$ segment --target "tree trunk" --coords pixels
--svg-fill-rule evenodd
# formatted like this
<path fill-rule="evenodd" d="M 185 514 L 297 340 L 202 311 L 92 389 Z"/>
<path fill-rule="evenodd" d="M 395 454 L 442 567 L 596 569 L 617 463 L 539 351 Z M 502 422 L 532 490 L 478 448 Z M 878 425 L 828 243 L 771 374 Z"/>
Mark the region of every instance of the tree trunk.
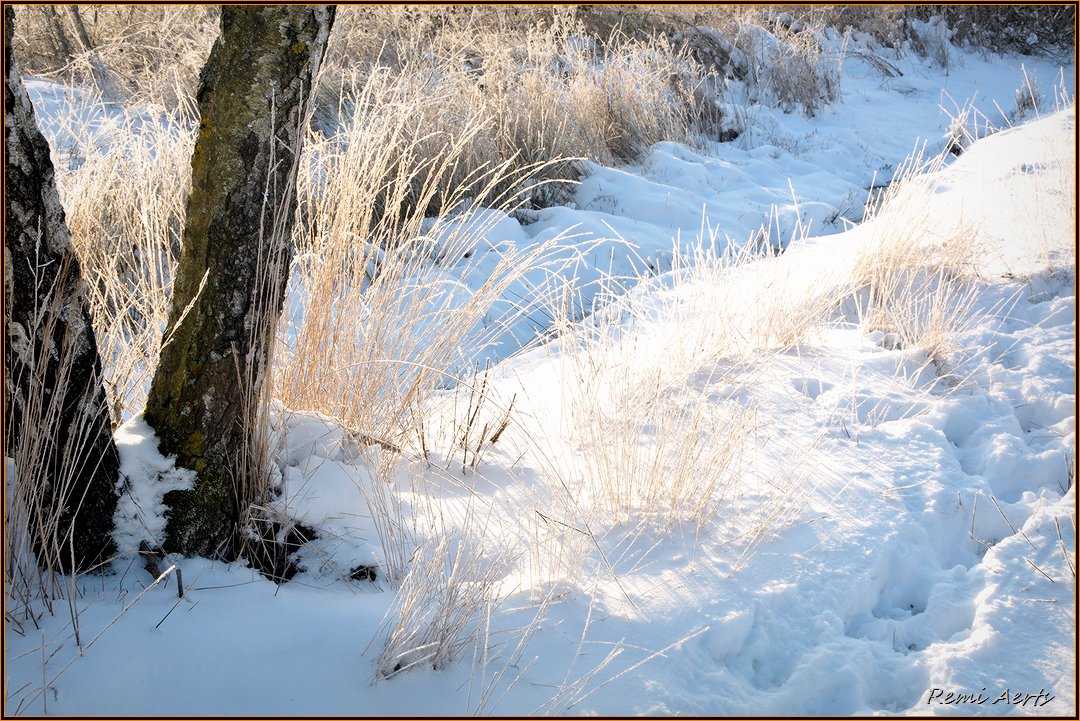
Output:
<path fill-rule="evenodd" d="M 83 52 L 91 50 L 95 47 L 91 40 L 88 32 L 82 20 L 80 12 L 77 6 L 69 5 L 68 11 L 78 39 Z"/>
<path fill-rule="evenodd" d="M 266 369 L 282 304 L 291 254 L 290 235 L 295 209 L 295 174 L 312 91 L 334 17 L 334 8 L 291 6 L 223 6 L 220 33 L 202 74 L 198 99 L 201 121 L 192 163 L 192 182 L 180 259 L 171 302 L 169 326 L 144 416 L 157 433 L 162 454 L 176 456 L 178 465 L 196 471 L 194 489 L 166 493 L 166 550 L 191 555 L 235 555 L 244 513 L 264 492 L 265 479 L 251 481 L 253 419 L 257 400 L 265 397 Z"/>
<path fill-rule="evenodd" d="M 12 57 L 13 9 L 5 8 L 5 92 L 6 120 L 5 332 L 7 453 L 15 457 L 19 475 L 17 501 L 28 515 L 31 541 L 42 567 L 68 571 L 82 571 L 107 558 L 113 550 L 111 535 L 119 465 L 102 379 L 101 367 L 79 264 L 72 245 L 56 186 L 48 144 L 35 125 L 34 112 Z"/>
<path fill-rule="evenodd" d="M 71 44 L 63 27 L 58 14 L 53 6 L 46 5 L 42 7 L 51 30 L 54 41 L 63 55 L 59 60 L 60 65 L 66 64 L 72 59 L 73 55 Z"/>

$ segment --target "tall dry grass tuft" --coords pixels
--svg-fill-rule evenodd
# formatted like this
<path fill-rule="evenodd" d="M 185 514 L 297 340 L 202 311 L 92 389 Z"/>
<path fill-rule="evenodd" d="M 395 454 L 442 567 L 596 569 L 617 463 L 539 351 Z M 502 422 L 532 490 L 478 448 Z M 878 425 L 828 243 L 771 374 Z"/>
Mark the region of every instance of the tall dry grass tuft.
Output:
<path fill-rule="evenodd" d="M 77 642 L 81 644 L 74 574 L 76 555 L 88 549 L 78 549 L 75 523 L 89 488 L 87 481 L 103 461 L 98 442 L 104 415 L 96 403 L 95 384 L 101 379 L 90 377 L 83 397 L 73 395 L 71 375 L 83 350 L 70 310 L 71 299 L 61 296 L 72 268 L 65 262 L 49 287 L 35 289 L 36 306 L 32 320 L 35 331 L 12 345 L 12 353 L 4 365 L 11 387 L 27 389 L 18 416 L 19 428 L 5 427 L 6 439 L 19 438 L 13 458 L 5 459 L 4 545 L 5 619 L 21 629 L 26 622 L 35 623 L 39 601 L 51 615 L 58 598 L 66 600 Z M 70 329 L 61 337 L 57 332 L 57 323 Z M 70 415 L 69 403 L 82 410 Z M 8 422 L 16 422 L 17 414 L 9 414 Z M 55 372 L 50 374 L 49 365 L 55 364 Z"/>
<path fill-rule="evenodd" d="M 633 161 L 646 147 L 660 140 L 688 140 L 701 133 L 716 135 L 717 100 L 723 81 L 720 71 L 699 59 L 688 45 L 658 30 L 630 35 L 618 24 L 608 24 L 607 34 L 598 34 L 592 16 L 581 9 L 555 7 L 533 11 L 523 8 L 437 9 L 425 13 L 403 8 L 355 8 L 343 13 L 336 28 L 338 47 L 329 62 L 350 70 L 330 73 L 324 91 L 323 115 L 332 120 L 335 94 L 356 72 L 365 78 L 384 68 L 398 76 L 415 76 L 423 82 L 424 88 L 445 98 L 435 114 L 423 113 L 425 129 L 451 127 L 470 109 L 491 124 L 476 143 L 482 149 L 471 162 L 473 168 L 494 157 L 501 161 L 516 155 L 520 164 L 563 158 L 586 157 L 605 164 Z M 575 168 L 563 166 L 557 172 L 564 176 Z"/>
<path fill-rule="evenodd" d="M 293 152 L 284 188 L 271 205 L 270 185 L 272 177 L 266 178 L 267 189 L 261 210 L 251 316 L 255 321 L 245 358 L 234 358 L 241 397 L 239 420 L 243 431 L 242 444 L 236 451 L 234 489 L 236 506 L 240 511 L 240 536 L 238 553 L 247 557 L 268 577 L 279 582 L 287 579 L 287 549 L 280 539 L 283 524 L 276 514 L 265 512 L 266 503 L 271 500 L 274 475 L 270 406 L 276 395 L 272 367 L 278 340 L 278 331 L 293 251 L 290 222 L 296 206 L 297 180 L 303 157 L 300 152 Z M 294 134 L 288 139 L 293 149 L 298 148 L 310 125 L 313 108 L 308 104 L 302 114 L 299 108 Z M 276 155 L 278 149 L 272 147 L 268 168 L 282 162 Z M 290 119 L 282 121 L 287 128 Z"/>
<path fill-rule="evenodd" d="M 166 313 L 173 259 L 183 218 L 182 205 L 191 145 L 176 121 L 147 112 L 126 112 L 116 106 L 105 107 L 88 92 L 65 91 L 68 104 L 51 117 L 37 108 L 37 121 L 50 129 L 57 182 L 73 244 L 81 265 L 82 290 L 89 304 L 102 366 L 101 377 L 90 378 L 88 388 L 104 384 L 108 409 L 86 407 L 90 399 L 69 399 L 71 376 L 76 353 L 71 335 L 60 340 L 53 331 L 59 318 L 71 322 L 70 309 L 53 296 L 69 269 L 61 269 L 57 286 L 39 289 L 37 316 L 27 345 L 7 361 L 11 380 L 29 377 L 29 393 L 18 433 L 21 442 L 8 461 L 5 512 L 5 579 L 9 602 L 7 620 L 20 624 L 45 610 L 53 614 L 56 598 L 66 599 L 76 642 L 82 646 L 76 576 L 63 571 L 75 567 L 80 515 L 87 517 L 85 480 L 103 460 L 100 449 L 92 448 L 111 412 L 113 422 L 139 411 L 153 369 Z M 63 400 L 81 405 L 72 423 L 61 425 Z M 58 374 L 46 379 L 47 359 L 55 360 Z M 42 337 L 56 344 L 44 349 L 34 345 Z M 14 438 L 16 429 L 6 428 L 7 438 Z"/>
<path fill-rule="evenodd" d="M 949 361 L 959 349 L 955 344 L 958 335 L 968 328 L 974 319 L 975 302 L 978 298 L 978 288 L 974 284 L 955 278 L 940 270 L 917 269 L 913 270 L 899 270 L 885 275 L 869 289 L 869 298 L 859 297 L 857 301 L 861 327 L 866 332 L 882 332 L 884 346 L 894 350 L 919 348 L 941 375 L 949 370 Z"/>
<path fill-rule="evenodd" d="M 465 171 L 477 138 L 488 126 L 475 110 L 461 117 L 455 130 L 428 130 L 415 119 L 444 106 L 442 96 L 416 93 L 415 77 L 376 73 L 357 89 L 351 117 L 339 133 L 327 139 L 310 138 L 299 182 L 300 210 L 292 284 L 295 305 L 287 309 L 276 383 L 280 397 L 289 406 L 315 409 L 341 419 L 348 427 L 396 447 L 417 430 L 421 406 L 437 387 L 449 385 L 488 345 L 506 340 L 507 328 L 521 318 L 521 311 L 503 296 L 512 285 L 523 283 L 547 262 L 558 241 L 519 247 L 498 227 L 517 206 L 547 164 L 515 165 L 512 159 Z"/>
<path fill-rule="evenodd" d="M 829 321 L 846 292 L 845 271 L 807 274 L 797 255 L 814 249 L 796 248 L 780 255 L 761 249 L 770 247 L 768 226 L 758 236 L 762 243 L 747 243 L 717 254 L 725 244 L 715 237 L 693 251 L 674 248 L 670 273 L 641 279 L 628 293 L 619 282 L 610 280 L 585 321 L 557 323 L 561 407 L 537 422 L 558 424 L 564 446 L 547 453 L 557 460 L 545 462 L 543 451 L 528 453 L 547 485 L 547 495 L 536 493 L 537 518 L 532 520 L 534 543 L 550 556 L 530 565 L 541 584 L 556 585 L 560 573 L 581 576 L 582 560 L 598 552 L 601 571 L 614 575 L 602 548 L 633 546 L 640 534 L 688 533 L 692 538 L 739 537 L 750 543 L 788 517 L 802 495 L 802 480 L 779 483 L 786 491 L 765 493 L 751 513 L 743 502 L 753 479 L 762 476 L 757 446 L 767 434 L 757 422 L 760 409 L 753 388 L 771 383 L 765 376 L 774 357 L 799 353 Z"/>
<path fill-rule="evenodd" d="M 957 336 L 972 323 L 977 291 L 977 259 L 983 250 L 978 228 L 963 224 L 942 224 L 933 217 L 931 199 L 936 190 L 937 177 L 951 151 L 948 147 L 940 154 L 927 159 L 924 145 L 913 152 L 899 168 L 891 184 L 866 210 L 868 238 L 856 254 L 850 276 L 851 296 L 857 321 L 865 332 L 883 333 L 882 342 L 891 349 L 920 349 L 941 376 L 948 373 L 950 360 L 960 349 L 955 346 Z"/>
<path fill-rule="evenodd" d="M 585 367 L 572 401 L 572 436 L 581 455 L 581 469 L 585 485 L 581 499 L 592 518 L 602 518 L 607 526 L 643 522 L 667 532 L 687 522 L 699 528 L 717 519 L 722 504 L 737 492 L 742 445 L 754 423 L 754 410 L 733 402 L 717 402 L 710 388 L 666 388 L 660 373 L 650 378 L 608 358 L 601 368 Z"/>
<path fill-rule="evenodd" d="M 746 71 L 751 82 L 754 96 L 764 101 L 775 103 L 789 113 L 798 109 L 812 117 L 838 97 L 840 89 L 840 69 L 844 54 L 836 55 L 826 52 L 821 43 L 824 22 L 821 17 L 796 19 L 786 13 L 740 22 L 734 44 L 746 57 Z"/>
<path fill-rule="evenodd" d="M 600 293 L 593 313 L 584 321 L 559 325 L 564 361 L 561 381 L 564 410 L 558 418 L 570 461 L 545 468 L 552 497 L 550 516 L 535 523 L 538 538 L 550 539 L 555 550 L 581 544 L 614 527 L 673 530 L 686 524 L 697 529 L 715 522 L 723 503 L 738 493 L 742 447 L 754 426 L 755 408 L 734 401 L 734 377 L 741 375 L 742 360 L 756 352 L 758 345 L 742 343 L 726 302 L 735 285 L 730 280 L 751 255 L 747 252 L 724 259 L 699 252 L 693 265 L 677 251 L 670 275 L 643 280 L 628 294 L 616 282 Z"/>
<path fill-rule="evenodd" d="M 169 309 L 169 299 L 185 214 L 185 203 L 190 180 L 190 160 L 195 134 L 171 118 L 129 112 L 113 115 L 114 122 L 101 127 L 69 126 L 64 135 L 74 141 L 69 150 L 78 161 L 58 170 L 57 176 L 73 243 L 81 261 L 105 375 L 105 383 L 114 422 L 124 422 L 142 410 L 157 361 Z M 70 118 L 91 117 L 101 106 L 71 107 Z"/>
<path fill-rule="evenodd" d="M 416 549 L 407 571 L 398 586 L 394 605 L 384 622 L 385 634 L 384 644 L 376 660 L 377 674 L 384 679 L 420 666 L 437 670 L 457 659 L 463 650 L 473 644 L 487 645 L 484 620 L 490 618 L 501 598 L 501 584 L 513 561 L 507 549 L 495 550 L 484 518 L 468 509 L 460 528 L 440 528 L 433 538 Z"/>

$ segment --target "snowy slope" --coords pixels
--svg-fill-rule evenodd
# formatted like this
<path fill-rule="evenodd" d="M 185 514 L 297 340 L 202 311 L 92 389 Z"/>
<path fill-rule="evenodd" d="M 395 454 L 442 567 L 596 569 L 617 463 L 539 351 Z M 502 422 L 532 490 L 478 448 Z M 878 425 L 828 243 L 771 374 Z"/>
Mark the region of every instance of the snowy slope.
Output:
<path fill-rule="evenodd" d="M 919 136 L 939 139 L 949 121 L 938 110 L 940 80 L 924 66 L 908 67 L 902 81 L 877 77 L 848 60 L 843 103 L 812 120 L 761 113 L 774 138 L 712 147 L 705 153 L 662 142 L 639 168 L 596 170 L 577 191 L 576 209 L 552 208 L 523 229 L 511 218 L 499 226 L 521 243 L 579 222 L 608 238 L 613 228 L 638 250 L 612 255 L 615 242 L 577 270 L 583 282 L 600 280 L 610 264 L 667 252 L 678 270 L 643 281 L 633 294 L 552 343 L 508 359 L 490 372 L 488 415 L 514 400 L 515 416 L 504 437 L 470 469 L 452 442 L 468 401 L 466 390 L 447 391 L 431 409 L 432 452 L 426 463 L 414 449 L 395 465 L 327 418 L 277 407 L 274 418 L 282 492 L 276 510 L 322 532 L 298 554 L 302 573 L 280 588 L 238 564 L 176 558 L 189 593 L 178 600 L 173 577 L 142 593 L 152 580 L 136 560 L 118 563 L 115 575 L 80 580 L 79 650 L 66 612 L 7 626 L 6 711 L 58 714 L 343 714 L 576 713 L 619 714 L 1073 714 L 1076 708 L 1075 611 L 1075 111 L 1065 110 L 986 138 L 917 187 L 913 201 L 843 234 L 820 223 L 870 184 L 875 169 L 897 164 Z M 842 303 L 863 250 L 897 231 L 934 250 L 974 233 L 964 294 L 945 310 L 963 317 L 941 358 L 897 341 L 895 329 L 868 327 Z M 379 655 L 398 615 L 413 629 L 436 624 L 440 587 L 479 595 L 451 663 L 382 676 Z M 160 529 L 160 482 L 184 483 L 136 417 L 117 436 L 131 488 L 119 516 L 127 550 Z M 681 264 L 670 239 L 700 240 L 703 206 L 714 237 L 744 239 L 792 194 L 801 201 L 776 217 L 805 212 L 816 224 L 782 254 L 731 267 L 721 263 Z M 1018 81 L 1013 68 L 965 55 L 947 80 L 953 97 L 971 97 L 978 86 L 1005 105 Z M 651 504 L 640 489 L 606 487 L 640 468 L 659 501 Z M 698 516 L 690 497 L 707 479 L 719 487 Z M 377 581 L 349 579 L 351 570 L 373 562 L 381 568 Z M 795 347 L 782 341 L 792 329 L 804 331 Z M 425 587 L 419 568 L 440 579 Z M 823 311 L 800 322 L 807 307 Z"/>

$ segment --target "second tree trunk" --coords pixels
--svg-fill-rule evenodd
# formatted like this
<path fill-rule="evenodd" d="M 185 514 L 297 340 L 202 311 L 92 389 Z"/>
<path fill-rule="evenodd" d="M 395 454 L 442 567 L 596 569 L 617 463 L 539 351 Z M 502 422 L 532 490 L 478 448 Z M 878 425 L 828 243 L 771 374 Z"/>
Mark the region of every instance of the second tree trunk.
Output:
<path fill-rule="evenodd" d="M 245 477 L 252 452 L 250 420 L 267 379 L 268 355 L 283 299 L 291 253 L 290 234 L 295 208 L 295 170 L 312 90 L 333 20 L 333 7 L 222 7 L 221 32 L 202 74 L 198 98 L 201 120 L 192 163 L 192 187 L 166 336 L 144 416 L 157 433 L 162 454 L 176 456 L 178 465 L 196 471 L 194 489 L 166 493 L 166 549 L 190 555 L 233 555 L 237 547 L 239 525 L 244 511 L 264 490 Z"/>

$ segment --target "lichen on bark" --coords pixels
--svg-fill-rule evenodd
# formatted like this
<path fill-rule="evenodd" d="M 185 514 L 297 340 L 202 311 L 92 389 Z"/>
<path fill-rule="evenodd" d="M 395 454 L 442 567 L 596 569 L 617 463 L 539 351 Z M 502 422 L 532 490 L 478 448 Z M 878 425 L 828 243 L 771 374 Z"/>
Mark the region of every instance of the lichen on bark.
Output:
<path fill-rule="evenodd" d="M 162 454 L 175 455 L 179 466 L 197 471 L 194 489 L 168 493 L 165 548 L 189 555 L 233 555 L 245 507 L 258 501 L 259 489 L 238 483 L 249 448 L 252 404 L 262 391 L 273 332 L 282 305 L 291 250 L 289 239 L 295 208 L 295 169 L 313 87 L 334 17 L 333 7 L 227 6 L 222 9 L 221 32 L 202 74 L 198 96 L 200 127 L 192 160 L 192 186 L 187 203 L 186 223 L 170 309 L 169 332 L 149 394 L 145 417 L 157 434 Z"/>

